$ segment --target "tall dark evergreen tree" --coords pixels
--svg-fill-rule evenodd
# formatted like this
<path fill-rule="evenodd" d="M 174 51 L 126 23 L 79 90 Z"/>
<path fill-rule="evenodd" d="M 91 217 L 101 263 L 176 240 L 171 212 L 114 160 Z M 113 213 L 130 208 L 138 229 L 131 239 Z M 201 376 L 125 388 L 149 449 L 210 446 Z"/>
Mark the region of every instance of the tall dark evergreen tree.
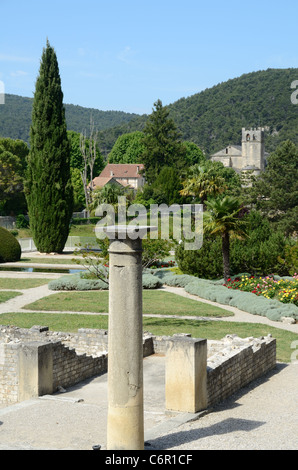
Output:
<path fill-rule="evenodd" d="M 28 165 L 25 188 L 28 207 L 29 219 L 34 241 L 38 250 L 46 253 L 63 251 L 68 236 L 73 207 L 73 191 L 70 173 L 70 146 L 67 134 L 63 96 L 57 58 L 54 50 L 47 40 L 47 44 L 43 51 L 39 73 L 36 83 L 32 114 L 32 123 L 30 131 L 30 152 L 28 158 Z"/>
<path fill-rule="evenodd" d="M 174 167 L 179 170 L 185 166 L 187 149 L 180 139 L 180 134 L 173 120 L 169 116 L 169 112 L 167 107 L 163 107 L 162 102 L 159 100 L 154 104 L 155 108 L 147 121 L 144 131 L 144 137 L 142 141 L 145 149 L 140 159 L 145 167 L 145 176 L 148 183 L 153 183 L 161 170 L 165 166 L 170 167 Z"/>

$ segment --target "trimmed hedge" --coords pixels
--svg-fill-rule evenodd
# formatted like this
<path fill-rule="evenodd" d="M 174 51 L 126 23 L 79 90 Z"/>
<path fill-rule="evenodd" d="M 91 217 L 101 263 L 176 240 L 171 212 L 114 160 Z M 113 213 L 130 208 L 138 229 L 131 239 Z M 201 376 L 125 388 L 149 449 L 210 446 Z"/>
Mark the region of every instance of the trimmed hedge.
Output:
<path fill-rule="evenodd" d="M 21 256 L 21 247 L 17 239 L 7 230 L 0 226 L 0 263 L 11 262 L 15 262 L 20 260 Z"/>
<path fill-rule="evenodd" d="M 109 285 L 99 279 L 84 279 L 80 277 L 80 274 L 75 274 L 70 276 L 62 276 L 61 278 L 50 281 L 48 285 L 49 289 L 57 291 L 64 290 L 68 291 L 75 290 L 81 291 L 90 290 L 107 290 Z"/>
<path fill-rule="evenodd" d="M 155 275 L 161 279 L 164 284 L 171 286 L 183 287 L 187 293 L 224 305 L 229 305 L 254 315 L 264 316 L 273 321 L 280 321 L 282 317 L 291 317 L 298 321 L 298 307 L 293 304 L 285 304 L 273 299 L 267 299 L 261 296 L 257 296 L 252 293 L 229 289 L 220 284 L 224 281 L 212 281 L 198 278 L 194 276 L 186 275 L 175 275 L 169 271 L 155 272 Z"/>
<path fill-rule="evenodd" d="M 143 273 L 142 280 L 143 288 L 146 289 L 154 289 L 162 287 L 163 283 L 162 281 L 153 275 L 148 273 Z"/>
<path fill-rule="evenodd" d="M 49 282 L 48 286 L 50 290 L 60 291 L 63 290 L 70 291 L 74 290 L 78 291 L 95 290 L 109 290 L 109 285 L 103 281 L 99 279 L 94 279 L 82 278 L 79 274 L 75 274 L 70 276 L 62 276 L 61 278 L 53 280 Z M 157 278 L 149 273 L 143 274 L 142 282 L 143 281 L 143 289 L 154 289 L 158 288 L 162 286 L 162 282 Z"/>

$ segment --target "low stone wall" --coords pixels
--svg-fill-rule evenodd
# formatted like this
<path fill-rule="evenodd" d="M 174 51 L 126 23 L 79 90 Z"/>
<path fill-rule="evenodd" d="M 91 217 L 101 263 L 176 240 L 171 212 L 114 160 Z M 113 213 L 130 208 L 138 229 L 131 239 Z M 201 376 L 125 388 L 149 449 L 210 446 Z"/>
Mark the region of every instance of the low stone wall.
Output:
<path fill-rule="evenodd" d="M 77 350 L 73 347 L 76 339 L 82 338 L 82 342 L 86 344 L 87 332 L 75 335 L 64 333 L 49 332 L 47 327 L 34 327 L 30 329 L 25 329 L 5 326 L 0 328 L 0 403 L 9 404 L 13 403 L 46 393 L 53 393 L 60 388 L 68 387 L 88 378 L 107 372 L 107 354 L 102 351 L 102 345 L 98 345 L 94 355 L 84 351 L 82 346 Z M 44 388 L 45 375 L 50 376 L 51 383 Z M 46 358 L 40 345 L 48 345 Z M 95 334 L 94 339 L 104 335 L 102 331 L 99 335 Z M 92 350 L 92 341 L 91 340 L 89 350 Z M 40 394 L 41 389 L 46 391 Z M 93 347 L 95 351 L 95 340 Z"/>
<path fill-rule="evenodd" d="M 257 339 L 253 338 L 242 339 L 234 335 L 227 335 L 222 341 L 208 341 L 207 378 L 207 386 L 208 408 L 228 397 L 257 378 L 263 375 L 276 366 L 276 340 L 269 335 L 266 337 Z"/>
<path fill-rule="evenodd" d="M 73 349 L 68 349 L 63 343 L 58 342 L 54 344 L 53 351 L 53 391 L 57 391 L 61 387 L 65 388 L 73 385 L 88 378 L 107 372 L 107 354 L 100 354 L 95 357 L 85 354 L 79 354 Z"/>
<path fill-rule="evenodd" d="M 46 393 L 54 393 L 61 387 L 66 388 L 86 379 L 107 372 L 108 335 L 106 330 L 79 329 L 77 333 L 50 332 L 47 327 L 35 326 L 30 329 L 25 329 L 14 327 L 0 326 L 0 404 L 12 404 L 24 399 Z M 270 336 L 258 339 L 252 338 L 241 339 L 234 335 L 229 335 L 220 341 L 207 341 L 207 406 L 210 407 L 226 398 L 250 382 L 275 367 L 276 363 L 276 341 Z M 174 337 L 155 336 L 145 332 L 143 341 L 144 357 L 153 354 L 159 354 L 166 355 L 169 343 Z M 51 382 L 44 385 L 40 382 L 45 380 L 45 375 L 50 376 Z M 33 375 L 33 380 L 29 372 L 30 367 L 37 369 Z M 191 336 L 187 335 L 174 335 L 176 339 L 183 338 Z M 30 386 L 24 393 L 25 382 L 29 382 Z M 26 375 L 22 368 L 19 364 L 26 364 Z M 45 353 L 44 363 L 39 356 Z M 41 345 L 48 345 L 45 349 Z"/>
<path fill-rule="evenodd" d="M 18 392 L 19 388 L 18 373 L 18 362 L 19 350 L 22 344 L 8 343 L 1 343 L 0 339 L 0 404 L 11 404 L 17 402 L 19 397 Z"/>

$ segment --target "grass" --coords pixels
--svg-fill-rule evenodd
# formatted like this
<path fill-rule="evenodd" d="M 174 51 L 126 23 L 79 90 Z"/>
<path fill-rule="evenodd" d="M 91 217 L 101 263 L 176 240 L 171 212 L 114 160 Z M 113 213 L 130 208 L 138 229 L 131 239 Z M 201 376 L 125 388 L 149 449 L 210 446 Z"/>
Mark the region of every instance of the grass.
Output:
<path fill-rule="evenodd" d="M 22 295 L 23 294 L 19 292 L 15 292 L 3 291 L 1 292 L 0 293 L 0 303 L 6 302 L 7 301 L 11 299 L 20 295 Z"/>
<path fill-rule="evenodd" d="M 151 318 L 143 317 L 143 327 L 144 331 L 148 331 L 152 334 L 170 336 L 176 333 L 189 333 L 195 338 L 221 339 L 228 334 L 235 334 L 243 338 L 252 336 L 257 338 L 262 336 L 266 336 L 270 333 L 277 340 L 277 361 L 282 362 L 290 362 L 293 351 L 291 345 L 293 341 L 297 341 L 298 335 L 289 331 L 261 324 L 204 320 L 187 320 L 182 317 L 178 319 L 158 318 Z M 53 331 L 77 332 L 78 328 L 108 329 L 108 315 L 62 314 L 48 313 L 44 312 L 27 313 L 9 313 L 0 315 L 0 321 L 2 325 L 13 325 L 22 328 L 30 328 L 35 324 L 48 326 Z"/>
<path fill-rule="evenodd" d="M 64 258 L 64 259 L 56 257 L 42 258 L 37 257 L 29 258 L 23 258 L 19 261 L 26 263 L 43 264 L 58 264 L 56 265 L 63 264 L 76 264 L 74 260 L 75 259 L 75 255 L 70 255 L 68 259 Z"/>
<path fill-rule="evenodd" d="M 0 278 L 0 289 L 11 289 L 13 290 L 18 289 L 22 290 L 23 289 L 38 287 L 46 284 L 50 281 L 47 279 L 26 279 L 6 278 Z"/>
<path fill-rule="evenodd" d="M 95 225 L 90 224 L 86 225 L 72 225 L 70 231 L 69 235 L 72 236 L 81 236 L 92 237 L 96 236 L 94 231 Z M 32 233 L 30 229 L 18 229 L 18 234 L 17 239 L 24 238 L 32 238 Z"/>
<path fill-rule="evenodd" d="M 5 313 L 0 315 L 0 324 L 15 326 L 22 328 L 30 328 L 35 324 L 47 326 L 53 331 L 70 332 L 76 332 L 79 328 L 108 329 L 108 315 L 102 315 L 66 314 L 59 314 L 44 312 L 29 313 L 26 312 L 22 313 Z"/>
<path fill-rule="evenodd" d="M 168 292 L 143 290 L 143 313 L 148 314 L 192 316 L 204 316 L 221 317 L 234 315 L 231 312 L 209 304 L 186 298 Z M 82 312 L 108 313 L 108 291 L 97 291 L 95 292 L 61 292 L 44 298 L 25 306 L 26 309 L 35 310 Z"/>
<path fill-rule="evenodd" d="M 81 225 L 74 225 L 76 224 L 72 225 L 70 231 L 69 236 L 74 236 L 91 237 L 95 237 L 95 225 L 91 224 Z"/>

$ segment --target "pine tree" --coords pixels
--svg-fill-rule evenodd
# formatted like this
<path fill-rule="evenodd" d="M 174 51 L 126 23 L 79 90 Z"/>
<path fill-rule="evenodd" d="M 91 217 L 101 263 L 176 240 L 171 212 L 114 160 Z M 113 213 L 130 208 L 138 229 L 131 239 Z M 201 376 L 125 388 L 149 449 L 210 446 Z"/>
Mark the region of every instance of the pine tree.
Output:
<path fill-rule="evenodd" d="M 162 103 L 159 99 L 154 105 L 155 108 L 149 117 L 144 130 L 144 137 L 142 141 L 144 145 L 145 149 L 141 157 L 141 160 L 145 167 L 145 177 L 148 183 L 153 183 L 161 170 L 165 166 L 174 167 L 179 170 L 185 165 L 186 155 L 187 151 L 186 146 L 180 141 L 180 134 L 173 120 L 169 116 L 169 112 L 167 107 L 163 107 Z"/>
<path fill-rule="evenodd" d="M 39 73 L 36 83 L 32 114 L 32 123 L 30 131 L 30 152 L 28 158 L 28 165 L 25 188 L 28 207 L 29 219 L 34 241 L 38 250 L 46 253 L 63 251 L 68 236 L 73 207 L 73 192 L 70 173 L 70 147 L 67 132 L 60 75 L 56 53 L 47 40 L 47 46 L 43 51 Z"/>

